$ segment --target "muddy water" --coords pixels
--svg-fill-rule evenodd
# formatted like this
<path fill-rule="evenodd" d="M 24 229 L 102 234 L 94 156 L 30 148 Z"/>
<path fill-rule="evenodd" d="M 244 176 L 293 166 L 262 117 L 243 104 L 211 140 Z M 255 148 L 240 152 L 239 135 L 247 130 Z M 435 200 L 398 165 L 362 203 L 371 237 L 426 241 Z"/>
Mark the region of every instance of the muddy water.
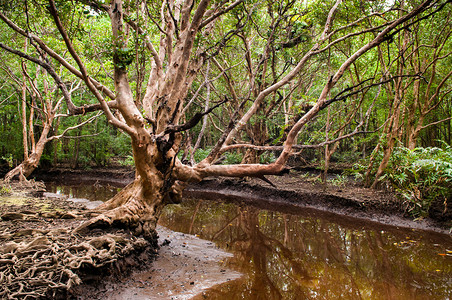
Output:
<path fill-rule="evenodd" d="M 193 299 L 414 299 L 452 299 L 452 240 L 450 235 L 442 235 L 430 232 L 407 230 L 375 224 L 365 224 L 338 215 L 336 221 L 330 216 L 323 218 L 321 214 L 298 214 L 295 210 L 291 213 L 265 210 L 248 206 L 229 203 L 189 199 L 178 205 L 168 205 L 160 220 L 160 224 L 175 231 L 193 235 L 214 243 L 219 247 L 233 254 L 218 261 L 220 268 L 235 271 L 243 276 L 216 285 L 197 294 Z M 72 197 L 82 197 L 78 193 L 82 188 L 72 189 Z M 102 200 L 93 196 L 96 192 L 90 191 L 91 200 Z M 182 296 L 161 299 L 187 299 Z"/>
<path fill-rule="evenodd" d="M 65 184 L 58 182 L 47 182 L 46 187 L 47 191 L 52 193 L 77 199 L 87 199 L 91 201 L 104 201 L 109 199 L 114 196 L 117 192 L 121 190 L 122 185 L 117 185 L 103 184 L 96 182 L 89 184 L 77 182 L 69 182 Z"/>

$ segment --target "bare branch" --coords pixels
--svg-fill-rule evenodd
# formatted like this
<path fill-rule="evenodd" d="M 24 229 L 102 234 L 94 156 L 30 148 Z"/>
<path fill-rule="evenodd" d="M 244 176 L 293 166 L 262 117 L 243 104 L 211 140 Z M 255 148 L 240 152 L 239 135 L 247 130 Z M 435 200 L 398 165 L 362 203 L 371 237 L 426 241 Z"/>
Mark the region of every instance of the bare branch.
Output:
<path fill-rule="evenodd" d="M 98 112 L 96 115 L 91 117 L 85 121 L 81 123 L 71 127 L 66 128 L 60 135 L 53 136 L 47 139 L 47 141 L 51 141 L 55 139 L 59 139 L 65 136 L 66 133 L 71 130 L 79 128 L 87 124 L 92 122 L 96 119 L 101 115 L 102 115 L 102 112 Z"/>
<path fill-rule="evenodd" d="M 62 92 L 67 104 L 69 109 L 72 114 L 77 114 L 81 113 L 80 108 L 75 107 L 72 102 L 71 97 L 67 90 L 66 86 L 61 79 L 56 73 L 52 66 L 47 63 L 20 51 L 12 48 L 0 42 L 0 47 L 9 52 L 32 62 L 39 65 L 44 68 L 55 81 Z"/>
<path fill-rule="evenodd" d="M 202 117 L 208 114 L 214 110 L 214 109 L 227 102 L 228 100 L 229 99 L 225 98 L 226 99 L 218 103 L 214 106 L 208 109 L 201 113 L 199 112 L 194 115 L 189 121 L 181 125 L 170 125 L 165 129 L 164 134 L 168 134 L 178 132 L 185 131 L 192 128 L 198 124 Z"/>
<path fill-rule="evenodd" d="M 206 80 L 201 84 L 187 104 L 183 109 L 181 113 L 181 115 L 184 115 L 192 103 L 198 96 L 202 88 L 207 85 L 217 80 L 226 73 L 226 71 L 230 70 L 230 69 L 234 68 L 242 63 L 242 61 L 235 65 L 227 68 L 228 69 L 221 69 L 221 73 L 214 78 L 211 79 L 206 81 Z"/>
<path fill-rule="evenodd" d="M 321 109 L 322 109 L 327 106 L 334 102 L 340 101 L 344 101 L 348 98 L 352 96 L 360 93 L 372 87 L 381 85 L 392 81 L 397 78 L 423 78 L 422 76 L 418 74 L 413 74 L 415 75 L 402 75 L 392 76 L 385 80 L 382 80 L 376 83 L 373 83 L 369 85 L 367 85 L 359 89 L 355 90 L 354 89 L 362 85 L 366 82 L 375 79 L 373 78 L 369 78 L 351 87 L 348 87 L 340 92 L 335 96 L 332 98 L 325 101 L 321 107 Z M 353 91 L 349 93 L 345 93 L 349 91 Z"/>
<path fill-rule="evenodd" d="M 246 177 L 244 176 L 260 177 L 266 175 L 281 175 L 289 172 L 289 169 L 283 165 L 275 163 L 266 165 L 264 164 L 250 164 L 228 165 L 209 165 L 202 162 L 193 167 L 182 164 L 179 159 L 176 158 L 175 162 L 174 175 L 176 179 L 188 182 L 196 182 L 201 180 L 206 177 L 211 176 Z"/>
<path fill-rule="evenodd" d="M 430 7 L 432 0 L 427 0 L 414 9 L 410 12 L 397 19 L 391 23 L 377 35 L 376 35 L 374 39 L 362 47 L 347 59 L 329 80 L 325 86 L 316 103 L 291 129 L 284 144 L 284 149 L 283 151 L 277 160 L 277 163 L 284 164 L 290 155 L 296 136 L 303 126 L 311 119 L 322 109 L 328 106 L 325 105 L 326 99 L 331 90 L 336 84 L 350 65 L 365 53 L 371 49 L 377 46 L 386 40 L 388 34 L 398 26 L 409 20 L 415 16 L 423 12 Z"/>
<path fill-rule="evenodd" d="M 220 16 L 226 13 L 234 8 L 243 2 L 245 1 L 243 0 L 238 0 L 236 1 L 226 8 L 220 11 L 219 11 L 208 18 L 201 23 L 200 28 L 202 28 L 204 27 L 211 22 L 216 19 Z"/>
<path fill-rule="evenodd" d="M 179 39 L 179 29 L 177 23 L 177 21 L 174 16 L 172 10 L 170 6 L 169 0 L 166 0 L 166 4 L 168 12 L 172 20 L 175 32 L 176 38 L 177 39 Z"/>
<path fill-rule="evenodd" d="M 300 60 L 296 66 L 285 76 L 283 78 L 266 89 L 260 92 L 254 101 L 253 104 L 247 112 L 243 115 L 241 119 L 233 129 L 229 133 L 227 137 L 224 142 L 225 146 L 226 145 L 230 144 L 235 135 L 240 131 L 256 112 L 262 101 L 269 95 L 288 83 L 300 72 L 308 60 L 314 55 L 318 53 L 319 43 L 323 42 L 327 36 L 327 32 L 329 31 L 334 13 L 337 8 L 337 5 L 341 2 L 338 0 L 335 5 L 330 11 L 329 16 L 325 25 L 323 33 L 321 37 L 317 43 L 308 51 L 305 54 Z"/>
<path fill-rule="evenodd" d="M 36 35 L 32 33 L 27 32 L 18 26 L 10 20 L 0 11 L 0 17 L 9 27 L 23 36 L 31 40 L 36 42 L 41 48 L 44 51 L 60 63 L 69 71 L 78 77 L 83 78 L 82 73 L 69 63 L 63 58 L 50 48 Z M 114 93 L 106 87 L 98 82 L 92 78 L 90 78 L 91 80 L 98 90 L 104 93 L 111 99 L 115 99 Z M 112 101 L 108 103 L 111 107 L 116 103 Z"/>
<path fill-rule="evenodd" d="M 330 10 L 326 21 L 324 26 L 324 30 L 321 35 L 320 40 L 324 40 L 326 39 L 332 25 L 333 18 L 338 6 L 341 2 L 341 0 L 337 0 L 335 4 Z"/>
<path fill-rule="evenodd" d="M 155 62 L 157 68 L 160 69 L 162 68 L 162 63 L 157 52 L 152 43 L 150 40 L 149 35 L 146 34 L 145 38 L 146 40 L 146 47 L 150 50 Z M 136 23 L 131 20 L 131 18 L 126 18 L 127 21 L 126 21 L 138 34 L 142 35 L 145 33 L 142 28 L 139 27 Z"/>
<path fill-rule="evenodd" d="M 1 105 L 5 102 L 12 97 L 17 94 L 17 91 L 15 91 L 15 92 L 11 94 L 6 98 L 1 101 L 0 104 Z"/>
<path fill-rule="evenodd" d="M 70 113 L 72 115 L 78 115 L 102 109 L 98 104 L 84 105 L 80 107 L 75 106 L 72 101 L 70 92 L 68 92 L 67 87 L 61 79 L 56 73 L 52 66 L 46 62 L 43 61 L 29 55 L 18 50 L 12 48 L 0 42 L 0 47 L 9 52 L 32 62 L 39 65 L 44 68 L 55 81 L 58 86 L 62 92 Z M 32 82 L 32 86 L 35 90 L 38 95 L 39 91 L 35 88 Z"/>
<path fill-rule="evenodd" d="M 356 135 L 365 134 L 371 134 L 379 131 L 382 126 L 377 129 L 373 131 L 356 131 L 361 126 L 358 126 L 354 131 L 348 134 L 339 136 L 335 139 L 331 140 L 327 140 L 323 142 L 317 144 L 311 145 L 293 145 L 293 149 L 315 149 L 322 148 L 327 145 L 333 144 L 345 139 L 352 137 Z M 259 146 L 251 144 L 232 144 L 234 145 L 229 145 L 221 149 L 221 153 L 237 149 L 251 149 L 261 151 L 280 151 L 284 150 L 284 146 Z"/>
<path fill-rule="evenodd" d="M 429 124 L 422 126 L 421 129 L 425 129 L 425 128 L 439 124 L 447 121 L 452 120 L 452 117 L 449 117 L 435 122 L 433 122 Z"/>

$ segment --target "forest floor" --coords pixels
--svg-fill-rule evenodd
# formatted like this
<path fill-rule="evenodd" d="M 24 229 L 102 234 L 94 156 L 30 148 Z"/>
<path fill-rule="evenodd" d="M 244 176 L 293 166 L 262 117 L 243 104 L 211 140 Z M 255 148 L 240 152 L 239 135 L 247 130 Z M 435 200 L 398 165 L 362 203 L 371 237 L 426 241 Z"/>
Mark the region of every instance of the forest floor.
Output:
<path fill-rule="evenodd" d="M 60 197 L 43 197 L 44 187 L 41 183 L 31 181 L 28 185 L 11 184 L 0 186 L 0 298 L 22 299 L 27 295 L 32 297 L 90 299 L 105 296 L 112 292 L 107 299 L 139 299 L 134 295 L 115 295 L 115 284 L 139 285 L 143 283 L 139 279 L 124 283 L 124 274 L 149 264 L 155 256 L 158 248 L 157 242 L 134 237 L 123 230 L 93 232 L 87 235 L 75 234 L 71 231 L 94 214 L 81 204 L 70 202 Z M 320 211 L 340 223 L 341 216 L 354 217 L 357 223 L 377 222 L 384 225 L 429 230 L 441 233 L 449 233 L 452 226 L 451 212 L 440 206 L 434 207 L 430 217 L 415 221 L 406 213 L 406 204 L 389 191 L 365 189 L 352 180 L 331 181 L 321 185 L 313 172 L 297 171 L 283 176 L 267 176 L 271 183 L 258 179 L 207 179 L 197 184 L 189 185 L 184 192 L 186 196 L 206 199 L 232 201 L 258 206 L 259 208 L 294 213 L 314 215 Z M 218 267 L 211 258 L 220 258 L 228 254 L 209 246 L 208 242 L 188 236 L 177 236 L 160 229 L 159 252 L 159 261 L 170 260 L 178 272 L 170 272 L 175 276 L 156 279 L 156 297 L 171 290 L 171 282 L 180 286 L 179 292 L 183 294 L 195 294 L 193 283 L 204 272 L 219 274 L 215 280 L 228 280 L 237 275 L 230 272 L 208 272 Z M 46 181 L 51 180 L 113 183 L 117 185 L 125 185 L 133 179 L 134 173 L 129 167 L 117 169 L 68 170 L 60 169 L 37 173 L 36 178 Z M 188 239 L 198 246 L 189 251 L 183 248 Z M 186 268 L 187 257 L 194 261 Z M 111 280 L 102 281 L 107 275 Z M 183 258 L 178 265 L 177 258 Z"/>

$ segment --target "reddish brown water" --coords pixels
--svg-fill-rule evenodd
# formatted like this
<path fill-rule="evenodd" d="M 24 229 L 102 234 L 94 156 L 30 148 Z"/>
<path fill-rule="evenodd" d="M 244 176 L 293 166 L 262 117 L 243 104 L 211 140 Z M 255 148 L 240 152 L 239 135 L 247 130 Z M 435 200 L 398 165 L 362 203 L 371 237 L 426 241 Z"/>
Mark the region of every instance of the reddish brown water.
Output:
<path fill-rule="evenodd" d="M 341 226 L 334 222 L 320 218 L 262 210 L 247 206 L 240 206 L 218 202 L 190 200 L 180 205 L 169 206 L 159 223 L 176 231 L 199 235 L 201 238 L 215 242 L 219 246 L 232 252 L 234 256 L 224 261 L 224 266 L 245 274 L 239 279 L 216 286 L 206 291 L 198 299 L 284 299 L 450 299 L 452 295 L 452 241 L 450 236 L 386 227 L 382 229 L 377 225 L 355 227 L 354 220 L 350 219 L 348 225 L 344 225 L 344 217 L 337 216 L 342 219 Z"/>
<path fill-rule="evenodd" d="M 241 277 L 210 287 L 197 294 L 193 299 L 384 299 L 452 299 L 452 236 L 428 232 L 403 229 L 359 221 L 341 216 L 323 218 L 321 213 L 316 213 L 314 217 L 295 209 L 292 213 L 265 210 L 243 205 L 202 200 L 186 200 L 181 205 L 167 205 L 159 223 L 172 230 L 198 236 L 202 239 L 214 242 L 218 247 L 234 254 L 219 261 L 220 269 L 243 273 Z M 101 200 L 109 197 L 116 192 L 116 188 L 110 187 L 100 192 L 101 187 L 83 193 L 84 188 L 66 188 L 59 186 L 52 190 L 70 194 L 73 198 L 85 197 L 94 200 Z M 175 299 L 188 299 L 180 294 Z M 151 279 L 148 285 L 156 284 Z"/>

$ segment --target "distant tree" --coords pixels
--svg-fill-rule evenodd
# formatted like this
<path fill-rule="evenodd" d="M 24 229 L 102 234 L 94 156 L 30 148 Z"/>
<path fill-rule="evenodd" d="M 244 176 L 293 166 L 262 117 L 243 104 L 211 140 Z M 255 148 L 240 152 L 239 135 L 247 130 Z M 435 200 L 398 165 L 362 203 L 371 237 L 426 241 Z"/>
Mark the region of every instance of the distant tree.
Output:
<path fill-rule="evenodd" d="M 20 72 L 17 74 L 5 64 L 2 68 L 10 79 L 10 83 L 14 85 L 18 95 L 20 94 L 20 117 L 22 125 L 22 131 L 23 161 L 11 170 L 5 175 L 4 180 L 8 182 L 17 175 L 22 182 L 34 171 L 38 165 L 47 143 L 62 137 L 69 131 L 80 127 L 92 121 L 101 114 L 96 115 L 86 119 L 73 126 L 64 129 L 61 134 L 57 134 L 53 129 L 54 123 L 60 118 L 70 116 L 71 113 L 60 113 L 61 105 L 65 97 L 59 95 L 57 87 L 49 84 L 49 79 L 53 81 L 47 74 L 46 69 L 40 66 L 47 66 L 43 61 L 30 57 L 32 61 L 38 62 L 38 63 L 33 75 L 27 68 L 26 61 L 22 60 L 20 64 Z M 78 86 L 76 82 L 70 83 L 63 83 L 69 85 L 71 89 L 65 91 L 67 100 L 70 101 L 72 92 L 79 87 L 81 82 L 79 81 Z M 72 114 L 84 114 L 83 109 L 78 109 L 73 105 Z M 27 51 L 27 44 L 25 44 L 25 48 L 23 53 Z M 89 106 L 85 106 L 86 110 L 90 110 Z"/>
<path fill-rule="evenodd" d="M 451 20 L 451 13 L 448 9 L 432 17 L 432 22 L 426 24 L 418 22 L 412 27 L 402 30 L 386 47 L 382 44 L 378 46 L 380 63 L 386 82 L 383 86 L 387 97 L 387 119 L 379 142 L 376 146 L 371 157 L 366 176 L 366 184 L 373 187 L 377 185 L 388 164 L 394 148 L 399 143 L 412 150 L 418 146 L 418 138 L 422 131 L 431 126 L 436 126 L 451 120 L 450 114 L 442 112 L 444 105 L 452 91 L 450 63 L 452 54 L 450 37 L 452 33 Z M 374 175 L 373 166 L 380 151 L 384 154 Z M 429 146 L 435 143 L 434 138 L 429 140 Z M 434 120 L 425 125 L 429 118 Z"/>

